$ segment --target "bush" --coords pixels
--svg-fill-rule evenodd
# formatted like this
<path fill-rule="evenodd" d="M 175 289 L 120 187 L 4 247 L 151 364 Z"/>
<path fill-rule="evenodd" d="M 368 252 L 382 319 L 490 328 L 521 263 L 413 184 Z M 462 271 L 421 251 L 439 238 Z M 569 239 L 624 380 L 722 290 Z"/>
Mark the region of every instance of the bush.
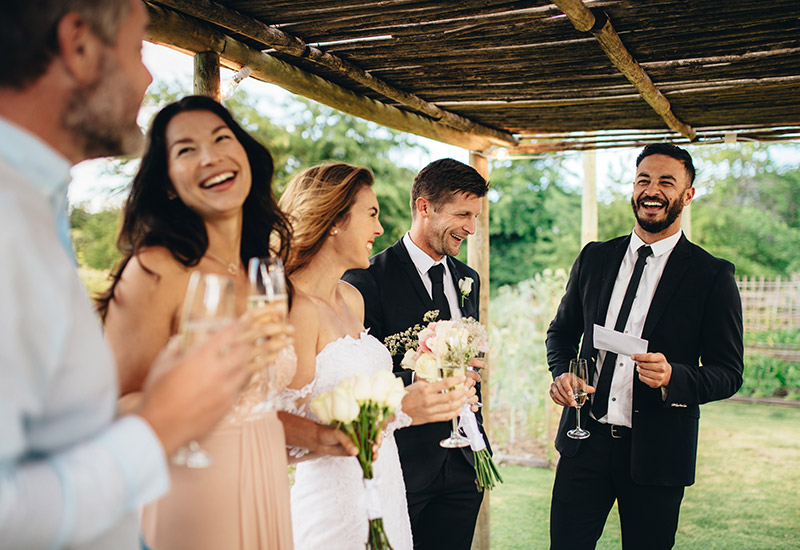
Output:
<path fill-rule="evenodd" d="M 800 364 L 781 360 L 777 358 L 755 353 L 746 353 L 745 358 L 744 379 L 739 394 L 757 397 L 786 397 L 787 399 L 800 400 Z"/>

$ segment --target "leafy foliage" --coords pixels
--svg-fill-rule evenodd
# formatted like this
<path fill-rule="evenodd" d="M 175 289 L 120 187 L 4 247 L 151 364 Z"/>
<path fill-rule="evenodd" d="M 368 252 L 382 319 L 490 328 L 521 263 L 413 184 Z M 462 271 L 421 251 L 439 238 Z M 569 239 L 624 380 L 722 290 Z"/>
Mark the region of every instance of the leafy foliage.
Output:
<path fill-rule="evenodd" d="M 491 283 L 493 288 L 526 280 L 545 269 L 568 268 L 579 252 L 580 240 L 580 195 L 563 184 L 562 168 L 559 160 L 552 158 L 546 160 L 495 163 L 490 174 L 491 185 L 490 224 L 490 255 Z"/>

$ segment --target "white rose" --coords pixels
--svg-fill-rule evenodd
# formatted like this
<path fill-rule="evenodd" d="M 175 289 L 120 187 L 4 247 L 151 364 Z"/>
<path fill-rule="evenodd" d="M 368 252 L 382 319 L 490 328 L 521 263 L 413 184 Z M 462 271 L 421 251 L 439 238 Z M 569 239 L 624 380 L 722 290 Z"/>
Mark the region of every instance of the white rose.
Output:
<path fill-rule="evenodd" d="M 309 405 L 312 411 L 323 424 L 329 424 L 333 421 L 332 404 L 332 397 L 331 392 L 325 392 L 310 402 Z"/>
<path fill-rule="evenodd" d="M 390 371 L 383 370 L 377 372 L 372 376 L 371 385 L 371 400 L 377 403 L 382 404 L 386 403 L 386 399 L 393 383 L 396 378 Z"/>
<path fill-rule="evenodd" d="M 400 378 L 395 378 L 395 382 L 393 383 L 389 393 L 386 401 L 388 406 L 393 410 L 397 409 L 400 405 L 406 393 L 406 391 L 402 381 Z"/>
<path fill-rule="evenodd" d="M 416 357 L 417 351 L 412 349 L 408 349 L 405 353 L 403 358 L 401 361 L 401 366 L 405 369 L 410 369 L 408 370 L 414 369 L 416 362 Z"/>
<path fill-rule="evenodd" d="M 337 387 L 332 394 L 332 404 L 331 411 L 334 420 L 347 424 L 351 422 L 357 418 L 360 411 L 360 407 L 353 394 L 352 390 L 343 385 Z"/>
<path fill-rule="evenodd" d="M 428 381 L 436 381 L 438 378 L 438 363 L 435 356 L 431 353 L 424 353 L 417 361 L 415 368 L 416 375 L 421 378 Z"/>
<path fill-rule="evenodd" d="M 472 287 L 474 280 L 470 277 L 466 277 L 459 280 L 458 284 L 461 294 L 465 296 L 471 294 Z"/>
<path fill-rule="evenodd" d="M 371 396 L 371 378 L 369 375 L 362 373 L 351 379 L 351 387 L 355 399 L 359 402 L 369 400 Z"/>

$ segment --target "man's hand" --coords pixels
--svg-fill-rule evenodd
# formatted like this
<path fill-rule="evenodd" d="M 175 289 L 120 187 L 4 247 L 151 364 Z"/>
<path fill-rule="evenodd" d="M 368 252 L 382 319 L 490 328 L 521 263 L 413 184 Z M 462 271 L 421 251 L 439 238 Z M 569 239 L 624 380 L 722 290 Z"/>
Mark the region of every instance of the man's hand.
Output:
<path fill-rule="evenodd" d="M 466 370 L 467 382 L 467 388 L 468 390 L 475 387 L 477 383 L 480 383 L 482 379 L 479 371 L 468 369 Z M 487 368 L 484 358 L 474 358 L 469 361 L 468 366 L 473 368 L 482 370 Z M 468 401 L 471 405 L 471 409 L 473 412 L 477 412 L 481 405 L 477 404 L 478 400 L 477 395 L 477 391 L 473 389 L 474 395 L 468 395 Z"/>
<path fill-rule="evenodd" d="M 460 375 L 432 383 L 421 380 L 406 387 L 407 393 L 402 402 L 402 410 L 411 417 L 413 425 L 452 420 L 459 414 L 461 407 L 467 400 L 469 393 L 472 394 L 472 399 L 476 399 L 474 386 L 469 392 L 465 385 L 466 376 Z M 448 388 L 454 388 L 448 392 Z"/>
<path fill-rule="evenodd" d="M 145 385 L 140 404 L 133 412 L 143 417 L 151 426 L 159 438 L 168 456 L 192 439 L 197 439 L 206 434 L 233 405 L 251 373 L 247 365 L 253 356 L 255 345 L 236 342 L 241 327 L 236 323 L 214 334 L 204 342 L 184 353 L 179 352 L 174 341 L 156 358 Z"/>
<path fill-rule="evenodd" d="M 575 376 L 569 373 L 565 373 L 555 378 L 551 385 L 549 393 L 552 400 L 557 404 L 563 406 L 573 407 L 577 406 L 574 396 L 572 382 Z M 586 393 L 590 394 L 595 392 L 595 388 L 586 384 Z"/>
<path fill-rule="evenodd" d="M 631 359 L 635 362 L 637 371 L 639 375 L 639 379 L 651 388 L 667 387 L 671 379 L 672 369 L 671 365 L 662 353 L 643 353 L 631 355 Z"/>

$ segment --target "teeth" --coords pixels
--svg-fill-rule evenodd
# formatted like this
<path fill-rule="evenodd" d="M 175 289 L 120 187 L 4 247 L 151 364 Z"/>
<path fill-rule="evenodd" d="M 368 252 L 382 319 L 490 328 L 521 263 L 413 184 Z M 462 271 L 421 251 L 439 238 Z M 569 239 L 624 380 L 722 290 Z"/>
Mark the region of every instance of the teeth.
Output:
<path fill-rule="evenodd" d="M 454 234 L 451 234 L 452 237 L 460 241 L 464 239 Z"/>
<path fill-rule="evenodd" d="M 203 184 L 204 187 L 209 187 L 217 184 L 227 180 L 235 176 L 233 172 L 225 172 L 206 180 Z"/>

